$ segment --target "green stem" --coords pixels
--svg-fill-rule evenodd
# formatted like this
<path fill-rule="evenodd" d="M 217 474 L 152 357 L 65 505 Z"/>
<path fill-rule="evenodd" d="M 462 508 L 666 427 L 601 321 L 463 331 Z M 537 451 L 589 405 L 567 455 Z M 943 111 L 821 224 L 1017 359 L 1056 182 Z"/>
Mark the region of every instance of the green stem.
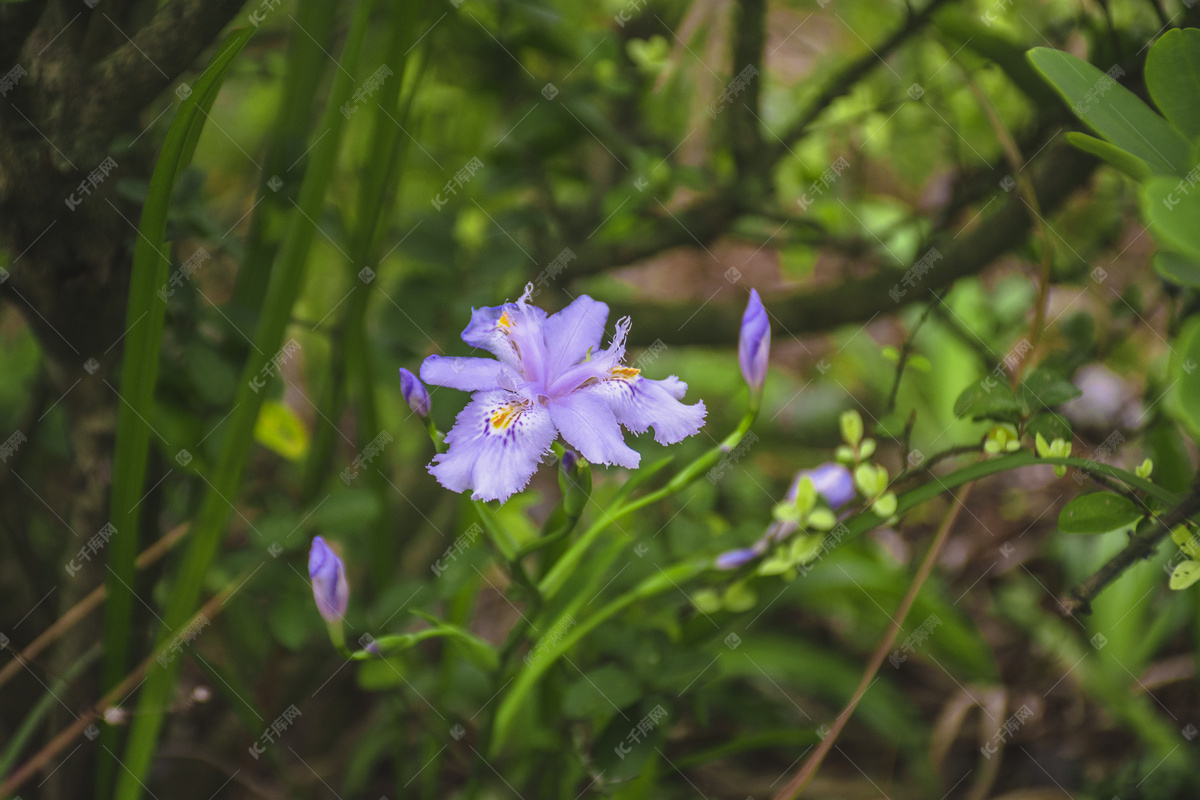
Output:
<path fill-rule="evenodd" d="M 609 526 L 639 509 L 663 499 L 685 488 L 718 462 L 720 458 L 737 445 L 749 430 L 757 414 L 753 407 L 743 418 L 736 429 L 721 442 L 706 452 L 678 473 L 662 487 L 627 504 L 619 492 L 617 500 L 571 547 L 558 561 L 540 582 L 538 588 L 547 600 L 554 597 L 599 535 Z"/>

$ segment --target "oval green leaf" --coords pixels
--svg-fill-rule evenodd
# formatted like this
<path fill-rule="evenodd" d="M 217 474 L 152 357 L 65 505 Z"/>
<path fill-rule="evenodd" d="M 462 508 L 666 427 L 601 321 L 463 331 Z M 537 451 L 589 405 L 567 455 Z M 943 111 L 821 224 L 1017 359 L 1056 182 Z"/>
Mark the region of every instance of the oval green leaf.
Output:
<path fill-rule="evenodd" d="M 1186 28 L 1167 31 L 1151 48 L 1145 63 L 1145 80 L 1152 100 L 1170 122 L 1185 135 L 1194 140 L 1200 137 L 1200 29 Z"/>
<path fill-rule="evenodd" d="M 1159 176 L 1151 179 L 1143 185 L 1141 196 L 1143 213 L 1152 230 L 1154 238 L 1169 249 L 1200 261 L 1200 188 L 1175 178 Z"/>
<path fill-rule="evenodd" d="M 1200 288 L 1200 260 L 1191 258 L 1169 251 L 1159 251 L 1154 256 L 1152 261 L 1155 271 L 1164 279 L 1179 286 L 1195 288 Z"/>
<path fill-rule="evenodd" d="M 1188 430 L 1194 439 L 1200 441 L 1200 319 L 1192 318 L 1179 334 L 1172 363 L 1175 382 L 1175 396 L 1174 413 Z"/>
<path fill-rule="evenodd" d="M 1188 588 L 1200 580 L 1200 562 L 1189 560 L 1181 563 L 1174 569 L 1169 579 L 1169 588 L 1173 590 L 1182 590 Z"/>
<path fill-rule="evenodd" d="M 1068 53 L 1050 48 L 1039 47 L 1029 51 L 1028 58 L 1065 100 L 1073 112 L 1106 140 L 1141 159 L 1157 174 L 1183 176 L 1191 165 L 1191 147 L 1184 136 L 1130 91 L 1093 65 Z"/>
<path fill-rule="evenodd" d="M 1143 515 L 1132 501 L 1121 495 L 1109 492 L 1097 492 L 1079 496 L 1070 501 L 1060 513 L 1058 524 L 1061 531 L 1068 534 L 1100 534 L 1125 528 L 1137 522 Z"/>

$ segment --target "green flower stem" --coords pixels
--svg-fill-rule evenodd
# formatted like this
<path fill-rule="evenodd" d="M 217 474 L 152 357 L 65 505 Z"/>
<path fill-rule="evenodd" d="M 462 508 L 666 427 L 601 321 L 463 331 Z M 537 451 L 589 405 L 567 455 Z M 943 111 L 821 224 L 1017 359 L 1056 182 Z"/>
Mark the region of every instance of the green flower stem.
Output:
<path fill-rule="evenodd" d="M 511 576 L 526 592 L 535 608 L 540 608 L 543 601 L 543 595 L 522 564 L 523 553 L 516 546 L 516 540 L 501 524 L 485 502 L 472 500 L 472 502 L 483 526 L 496 548 L 507 563 Z M 437 427 L 432 418 L 428 417 L 425 421 L 425 427 L 437 453 L 445 452 L 444 436 Z"/>
<path fill-rule="evenodd" d="M 743 418 L 736 429 L 720 443 L 706 452 L 678 473 L 662 487 L 627 504 L 620 493 L 611 507 L 602 512 L 602 518 L 593 523 L 556 563 L 539 584 L 538 588 L 547 600 L 555 596 L 595 540 L 607 527 L 643 507 L 659 501 L 685 488 L 718 462 L 720 458 L 736 446 L 749 430 L 758 413 L 752 408 Z"/>
<path fill-rule="evenodd" d="M 490 759 L 495 756 L 524 700 L 542 675 L 556 662 L 559 657 L 597 627 L 635 602 L 675 588 L 708 568 L 707 560 L 697 560 L 675 565 L 647 578 L 631 590 L 620 596 L 574 627 L 556 642 L 547 644 L 546 651 L 516 676 L 510 690 L 501 702 L 492 724 L 493 728 L 485 751 Z"/>

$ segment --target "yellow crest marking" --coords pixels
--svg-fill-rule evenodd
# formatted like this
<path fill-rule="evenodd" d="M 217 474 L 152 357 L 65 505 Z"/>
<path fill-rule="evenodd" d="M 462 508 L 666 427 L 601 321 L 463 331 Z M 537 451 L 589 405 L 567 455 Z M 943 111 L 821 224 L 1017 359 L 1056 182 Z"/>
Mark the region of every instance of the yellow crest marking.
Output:
<path fill-rule="evenodd" d="M 524 404 L 518 403 L 511 403 L 505 405 L 494 411 L 490 419 L 491 426 L 495 429 L 507 429 L 519 416 L 524 407 Z"/>

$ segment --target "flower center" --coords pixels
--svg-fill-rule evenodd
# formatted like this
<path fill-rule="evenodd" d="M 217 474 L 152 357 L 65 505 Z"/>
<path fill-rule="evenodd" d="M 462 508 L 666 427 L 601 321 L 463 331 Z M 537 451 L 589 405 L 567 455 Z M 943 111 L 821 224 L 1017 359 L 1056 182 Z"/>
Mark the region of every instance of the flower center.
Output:
<path fill-rule="evenodd" d="M 610 370 L 610 378 L 616 380 L 621 380 L 631 382 L 640 374 L 640 369 L 626 366 L 615 367 Z"/>
<path fill-rule="evenodd" d="M 493 412 L 490 418 L 490 424 L 494 429 L 501 430 L 507 430 L 519 416 L 525 408 L 526 402 L 513 402 L 500 407 Z"/>

